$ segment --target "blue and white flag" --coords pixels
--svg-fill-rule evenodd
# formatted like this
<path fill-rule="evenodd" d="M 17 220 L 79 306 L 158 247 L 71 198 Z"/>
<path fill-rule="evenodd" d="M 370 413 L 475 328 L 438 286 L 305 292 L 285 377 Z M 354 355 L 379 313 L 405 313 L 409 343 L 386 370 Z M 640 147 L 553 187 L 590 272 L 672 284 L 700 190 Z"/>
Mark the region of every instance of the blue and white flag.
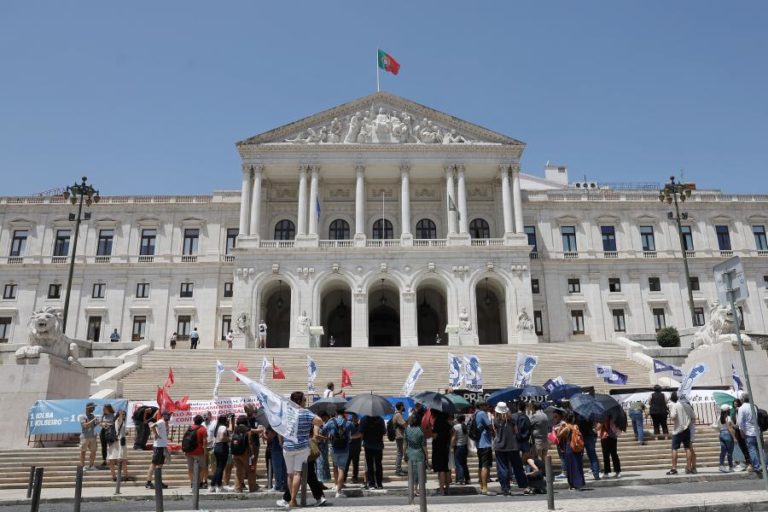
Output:
<path fill-rule="evenodd" d="M 308 393 L 314 393 L 316 392 L 314 384 L 318 373 L 318 368 L 316 362 L 309 356 L 307 356 L 307 362 L 308 384 Z"/>
<path fill-rule="evenodd" d="M 225 370 L 224 364 L 217 360 L 216 363 L 216 372 L 215 385 L 213 391 L 213 398 L 214 400 L 218 399 L 218 390 L 220 383 L 222 374 Z"/>
<path fill-rule="evenodd" d="M 673 376 L 678 377 L 682 377 L 683 375 L 682 368 L 665 362 L 657 359 L 653 359 L 653 368 L 655 373 L 672 372 Z"/>
<path fill-rule="evenodd" d="M 414 362 L 412 369 L 407 378 L 404 384 L 403 388 L 403 392 L 404 396 L 410 396 L 417 381 L 423 373 L 423 369 L 418 362 Z"/>
<path fill-rule="evenodd" d="M 299 414 L 301 409 L 298 405 L 276 393 L 265 386 L 252 380 L 245 376 L 234 371 L 232 372 L 242 383 L 246 385 L 259 400 L 266 415 L 270 425 L 277 433 L 294 442 L 298 441 L 297 437 L 299 424 Z"/>
<path fill-rule="evenodd" d="M 566 383 L 561 375 L 553 379 L 549 379 L 542 385 L 546 390 L 551 393 L 555 388 L 562 386 Z"/>
<path fill-rule="evenodd" d="M 628 382 L 628 375 L 618 371 L 612 369 L 610 375 L 604 377 L 604 382 L 609 383 L 607 384 L 626 385 Z"/>
<path fill-rule="evenodd" d="M 264 357 L 262 362 L 260 376 L 260 382 L 262 385 L 265 384 L 267 375 L 268 374 L 268 370 L 271 366 L 269 360 L 265 357 Z"/>
<path fill-rule="evenodd" d="M 522 387 L 531 384 L 532 374 L 538 362 L 538 357 L 536 356 L 521 353 L 517 353 L 517 357 L 515 375 L 513 385 L 517 387 Z"/>
<path fill-rule="evenodd" d="M 689 370 L 688 374 L 683 381 L 682 381 L 678 390 L 678 395 L 680 399 L 686 398 L 690 392 L 696 379 L 708 370 L 707 366 L 702 363 L 697 363 Z"/>
<path fill-rule="evenodd" d="M 596 377 L 604 379 L 610 378 L 613 372 L 612 366 L 607 365 L 596 365 Z"/>
<path fill-rule="evenodd" d="M 315 203 L 316 217 L 319 222 L 321 211 L 320 203 L 319 201 L 319 197 L 316 197 L 316 205 Z"/>
<path fill-rule="evenodd" d="M 449 353 L 448 356 L 449 365 L 448 378 L 449 383 L 448 384 L 449 388 L 457 389 L 461 387 L 462 379 L 463 375 L 462 368 L 462 362 L 460 357 Z"/>
<path fill-rule="evenodd" d="M 732 364 L 732 375 L 733 387 L 734 391 L 738 392 L 743 390 L 743 384 L 735 367 L 733 363 Z"/>
<path fill-rule="evenodd" d="M 483 388 L 483 381 L 482 370 L 480 365 L 479 358 L 475 355 L 464 355 L 463 357 L 465 370 L 464 377 L 464 387 L 469 391 L 482 392 Z"/>

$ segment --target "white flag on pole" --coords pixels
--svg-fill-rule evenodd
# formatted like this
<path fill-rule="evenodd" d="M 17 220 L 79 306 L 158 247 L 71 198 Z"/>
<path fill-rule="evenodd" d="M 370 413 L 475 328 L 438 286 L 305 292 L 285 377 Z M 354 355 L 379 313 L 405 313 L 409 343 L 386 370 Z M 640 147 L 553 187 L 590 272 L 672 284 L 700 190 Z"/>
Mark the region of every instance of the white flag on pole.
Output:
<path fill-rule="evenodd" d="M 538 362 L 538 357 L 531 355 L 518 352 L 517 357 L 515 376 L 513 384 L 518 387 L 523 387 L 529 385 L 532 379 L 532 374 Z"/>
<path fill-rule="evenodd" d="M 607 365 L 596 365 L 596 376 L 603 379 L 610 378 L 613 374 L 613 370 L 611 366 Z"/>
<path fill-rule="evenodd" d="M 463 375 L 462 368 L 462 362 L 460 357 L 449 353 L 448 355 L 449 367 L 448 377 L 449 383 L 450 388 L 456 389 L 460 388 L 462 380 Z"/>
<path fill-rule="evenodd" d="M 242 374 L 233 371 L 231 372 L 244 383 L 259 400 L 267 416 L 270 425 L 277 433 L 294 442 L 297 442 L 297 438 L 301 408 L 293 402 L 272 391 L 267 387 L 250 379 Z"/>
<path fill-rule="evenodd" d="M 222 374 L 225 370 L 224 364 L 217 360 L 216 363 L 216 372 L 215 385 L 213 391 L 213 398 L 214 400 L 218 399 L 218 390 L 220 383 Z"/>
<path fill-rule="evenodd" d="M 414 362 L 412 369 L 408 376 L 404 384 L 403 389 L 403 394 L 406 396 L 410 396 L 417 381 L 423 373 L 423 369 L 418 362 Z"/>
<path fill-rule="evenodd" d="M 308 384 L 308 393 L 314 393 L 316 392 L 314 384 L 318 373 L 318 368 L 316 362 L 309 356 L 307 356 L 307 362 Z"/>
<path fill-rule="evenodd" d="M 708 370 L 708 367 L 702 363 L 696 363 L 689 371 L 687 375 L 680 385 L 678 391 L 678 397 L 681 399 L 687 399 L 690 392 L 696 379 Z"/>
<path fill-rule="evenodd" d="M 270 363 L 266 357 L 264 357 L 262 363 L 261 368 L 260 379 L 260 383 L 263 385 L 266 381 L 267 374 L 270 367 Z"/>
<path fill-rule="evenodd" d="M 482 370 L 480 365 L 479 358 L 475 355 L 463 355 L 465 372 L 464 377 L 464 388 L 470 391 L 481 392 L 483 389 L 483 381 Z"/>

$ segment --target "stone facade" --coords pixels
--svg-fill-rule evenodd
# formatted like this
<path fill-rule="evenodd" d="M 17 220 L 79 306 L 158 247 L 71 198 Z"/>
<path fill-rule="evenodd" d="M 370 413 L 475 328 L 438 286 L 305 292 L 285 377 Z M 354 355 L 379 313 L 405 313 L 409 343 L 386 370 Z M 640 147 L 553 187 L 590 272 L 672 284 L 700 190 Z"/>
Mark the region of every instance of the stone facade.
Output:
<path fill-rule="evenodd" d="M 117 327 L 124 340 L 144 337 L 165 348 L 174 330 L 183 336 L 197 326 L 203 348 L 218 344 L 231 326 L 238 346 L 254 347 L 257 324 L 266 321 L 268 347 L 464 344 L 583 340 L 602 341 L 618 335 L 653 332 L 660 324 L 692 328 L 677 227 L 653 189 L 569 184 L 566 168 L 548 165 L 543 177 L 519 172 L 523 143 L 387 93 L 376 93 L 238 143 L 242 161 L 242 190 L 203 196 L 104 196 L 80 231 L 67 335 L 77 338 L 93 337 L 98 319 L 101 342 Z M 69 204 L 60 196 L 0 199 L 0 335 L 17 344 L 26 339 L 26 321 L 34 310 L 63 304 L 70 240 Z M 707 300 L 715 295 L 712 266 L 731 255 L 742 256 L 752 294 L 743 307 L 745 329 L 764 333 L 768 327 L 768 249 L 765 245 L 768 196 L 733 196 L 714 191 L 695 191 L 683 208 L 692 243 L 688 251 L 699 323 L 705 321 Z M 322 325 L 325 335 L 314 337 L 309 334 Z"/>

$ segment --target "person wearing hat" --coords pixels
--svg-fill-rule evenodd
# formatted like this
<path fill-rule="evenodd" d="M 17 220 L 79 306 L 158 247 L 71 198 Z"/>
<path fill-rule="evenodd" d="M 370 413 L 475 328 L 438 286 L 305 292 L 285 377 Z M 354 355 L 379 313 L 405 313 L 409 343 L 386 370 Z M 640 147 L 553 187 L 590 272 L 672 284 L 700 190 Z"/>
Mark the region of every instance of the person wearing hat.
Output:
<path fill-rule="evenodd" d="M 97 439 L 95 429 L 100 420 L 94 414 L 96 404 L 92 402 L 86 403 L 85 413 L 78 416 L 78 421 L 81 425 L 80 446 L 80 464 L 86 470 L 93 470 L 96 454 Z M 85 450 L 89 451 L 89 465 L 85 468 Z"/>
<path fill-rule="evenodd" d="M 488 485 L 493 458 L 492 437 L 493 427 L 488 414 L 490 407 L 485 401 L 482 396 L 476 400 L 475 405 L 477 409 L 472 418 L 480 432 L 480 437 L 477 443 L 478 471 L 478 479 L 480 483 L 480 493 L 486 495 L 490 495 L 495 494 L 488 490 Z"/>
<path fill-rule="evenodd" d="M 735 436 L 734 425 L 731 416 L 731 407 L 728 403 L 721 406 L 721 412 L 718 421 L 712 426 L 719 430 L 720 449 L 719 466 L 719 471 L 724 473 L 733 471 L 733 455 L 735 443 Z M 727 458 L 728 465 L 724 465 Z"/>
<path fill-rule="evenodd" d="M 154 436 L 152 460 L 148 470 L 145 488 L 150 489 L 156 488 L 152 481 L 155 469 L 164 465 L 166 458 L 166 454 L 168 439 L 168 426 L 172 413 L 167 410 L 162 411 L 160 419 L 149 424 L 150 430 Z M 162 484 L 163 488 L 167 488 L 167 484 Z"/>
<path fill-rule="evenodd" d="M 496 463 L 498 478 L 501 488 L 502 494 L 509 495 L 511 491 L 511 479 L 513 472 L 519 488 L 525 490 L 528 485 L 527 479 L 521 459 L 517 437 L 517 425 L 513 419 L 508 405 L 504 402 L 498 402 L 494 410 L 495 414 L 493 421 L 494 432 L 493 446 L 496 456 Z"/>

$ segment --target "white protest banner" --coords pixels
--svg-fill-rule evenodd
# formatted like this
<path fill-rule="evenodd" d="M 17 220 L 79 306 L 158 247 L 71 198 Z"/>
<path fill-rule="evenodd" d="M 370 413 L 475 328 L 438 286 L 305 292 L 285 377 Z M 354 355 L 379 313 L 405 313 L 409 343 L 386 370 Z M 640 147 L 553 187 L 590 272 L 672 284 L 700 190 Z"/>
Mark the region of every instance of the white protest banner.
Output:
<path fill-rule="evenodd" d="M 416 382 L 423 373 L 423 369 L 418 362 L 414 362 L 412 369 L 407 378 L 404 384 L 403 388 L 403 392 L 404 396 L 410 396 L 411 392 L 412 392 Z"/>
<path fill-rule="evenodd" d="M 297 442 L 297 438 L 299 423 L 299 415 L 301 408 L 293 402 L 276 393 L 265 386 L 252 380 L 245 376 L 236 372 L 232 371 L 233 374 L 254 393 L 259 400 L 271 426 L 277 433 L 294 442 Z"/>
<path fill-rule="evenodd" d="M 261 369 L 260 378 L 260 382 L 262 385 L 265 383 L 267 375 L 268 370 L 271 366 L 270 363 L 266 357 L 264 357 L 262 362 Z"/>
<path fill-rule="evenodd" d="M 244 414 L 244 405 L 252 405 L 257 408 L 261 407 L 259 400 L 254 396 L 249 396 L 245 397 L 239 397 L 221 398 L 213 400 L 190 400 L 188 403 L 190 407 L 187 411 L 175 411 L 172 416 L 169 424 L 173 426 L 182 425 L 192 425 L 194 416 L 199 415 L 204 416 L 209 410 L 215 418 L 221 415 L 228 415 L 233 414 L 237 416 Z M 127 423 L 128 428 L 134 426 L 132 418 L 134 412 L 141 406 L 146 405 L 157 407 L 157 402 L 153 400 L 151 401 L 130 401 L 128 406 Z"/>
<path fill-rule="evenodd" d="M 461 387 L 462 377 L 462 362 L 460 357 L 449 353 L 448 356 L 449 366 L 448 379 L 449 383 L 448 386 L 453 389 L 457 389 Z"/>
<path fill-rule="evenodd" d="M 611 366 L 605 365 L 595 365 L 596 371 L 596 376 L 603 379 L 610 378 L 613 374 L 613 370 Z"/>
<path fill-rule="evenodd" d="M 318 368 L 316 362 L 309 356 L 307 356 L 307 362 L 308 384 L 308 393 L 316 393 L 314 384 L 318 373 Z"/>
<path fill-rule="evenodd" d="M 694 383 L 697 378 L 707 371 L 707 366 L 702 363 L 699 363 L 692 366 L 687 375 L 681 383 L 678 392 L 678 397 L 681 399 L 687 399 L 692 389 Z"/>
<path fill-rule="evenodd" d="M 221 376 L 225 369 L 224 364 L 217 360 L 216 363 L 216 372 L 215 385 L 213 391 L 213 398 L 215 401 L 218 397 L 218 389 L 220 384 Z"/>
<path fill-rule="evenodd" d="M 521 353 L 517 353 L 517 358 L 515 374 L 515 378 L 512 384 L 517 387 L 523 387 L 529 385 L 531 381 L 532 374 L 538 362 L 538 357 Z"/>
<path fill-rule="evenodd" d="M 463 356 L 465 372 L 464 388 L 470 391 L 478 392 L 483 390 L 483 380 L 482 371 L 478 357 L 474 355 L 465 355 Z"/>

